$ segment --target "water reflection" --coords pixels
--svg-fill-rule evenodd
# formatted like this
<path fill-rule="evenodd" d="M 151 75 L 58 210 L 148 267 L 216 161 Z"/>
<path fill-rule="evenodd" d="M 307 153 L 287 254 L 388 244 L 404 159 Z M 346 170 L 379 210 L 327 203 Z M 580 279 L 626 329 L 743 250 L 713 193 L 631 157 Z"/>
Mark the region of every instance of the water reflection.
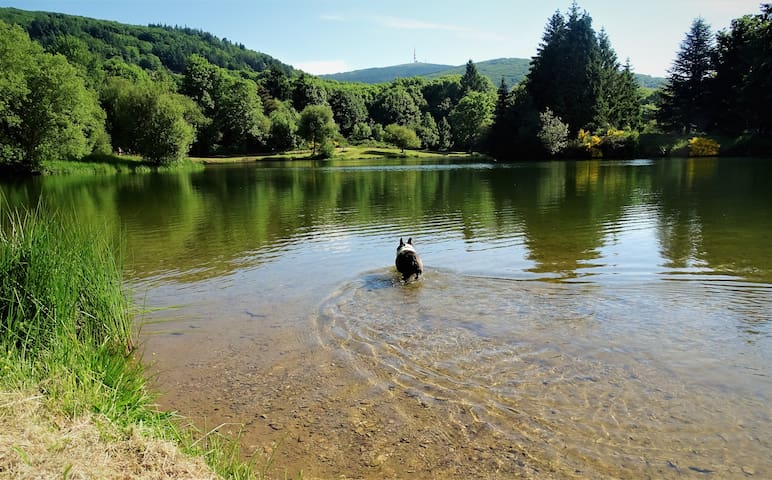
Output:
<path fill-rule="evenodd" d="M 5 184 L 1 189 L 10 204 L 35 204 L 41 195 L 52 205 L 75 209 L 80 221 L 118 219 L 116 229 L 125 236 L 131 257 L 129 264 L 132 276 L 140 277 L 170 270 L 190 273 L 193 280 L 242 268 L 245 256 L 260 264 L 267 250 L 314 238 L 318 233 L 333 230 L 345 235 L 369 236 L 376 244 L 380 237 L 397 237 L 403 232 L 412 233 L 425 244 L 441 244 L 443 250 L 465 248 L 478 254 L 466 264 L 456 255 L 455 267 L 462 270 L 496 267 L 482 252 L 504 248 L 515 257 L 507 268 L 494 274 L 571 278 L 611 271 L 614 261 L 604 254 L 626 237 L 622 250 L 648 249 L 652 245 L 635 245 L 653 239 L 634 236 L 633 231 L 655 229 L 659 258 L 646 258 L 647 264 L 635 265 L 643 273 L 696 270 L 737 276 L 754 281 L 769 281 L 772 270 L 772 255 L 768 254 L 772 221 L 765 211 L 772 197 L 764 181 L 770 174 L 769 162 L 759 160 L 717 159 L 664 160 L 655 162 L 559 162 L 495 166 L 484 164 L 425 163 L 402 159 L 399 164 L 336 162 L 207 168 L 205 172 L 150 175 L 125 175 L 112 178 L 39 178 L 25 183 Z"/>

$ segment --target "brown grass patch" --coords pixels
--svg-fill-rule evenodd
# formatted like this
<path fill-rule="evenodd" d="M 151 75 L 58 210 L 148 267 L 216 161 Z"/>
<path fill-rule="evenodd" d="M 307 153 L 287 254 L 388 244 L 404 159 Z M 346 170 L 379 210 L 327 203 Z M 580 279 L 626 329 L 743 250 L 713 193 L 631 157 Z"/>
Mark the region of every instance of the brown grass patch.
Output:
<path fill-rule="evenodd" d="M 133 427 L 126 431 L 120 429 L 103 416 L 90 414 L 75 418 L 68 418 L 56 413 L 47 406 L 43 395 L 0 392 L 0 477 L 22 479 L 47 478 L 86 479 L 96 478 L 113 479 L 188 478 L 205 479 L 218 478 L 201 458 L 193 458 L 181 453 L 174 443 L 146 438 L 140 427 Z"/>

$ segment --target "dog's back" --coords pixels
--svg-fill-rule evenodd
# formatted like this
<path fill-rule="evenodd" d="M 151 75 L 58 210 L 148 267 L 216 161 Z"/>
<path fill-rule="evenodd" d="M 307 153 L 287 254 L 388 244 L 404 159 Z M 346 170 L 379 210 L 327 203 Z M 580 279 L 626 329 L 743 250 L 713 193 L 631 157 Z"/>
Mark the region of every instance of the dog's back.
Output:
<path fill-rule="evenodd" d="M 407 243 L 404 243 L 402 238 L 400 238 L 400 243 L 397 249 L 397 254 L 395 262 L 397 270 L 402 274 L 403 281 L 407 281 L 411 277 L 415 275 L 416 279 L 423 273 L 423 264 L 417 252 L 412 244 L 412 238 L 409 238 Z"/>

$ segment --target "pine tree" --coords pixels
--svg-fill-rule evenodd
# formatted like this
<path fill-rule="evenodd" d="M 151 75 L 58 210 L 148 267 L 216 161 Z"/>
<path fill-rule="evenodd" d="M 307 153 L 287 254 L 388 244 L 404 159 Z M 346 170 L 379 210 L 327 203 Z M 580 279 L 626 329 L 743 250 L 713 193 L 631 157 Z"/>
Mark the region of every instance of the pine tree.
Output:
<path fill-rule="evenodd" d="M 480 74 L 472 60 L 471 59 L 467 62 L 465 72 L 461 79 L 462 96 L 471 91 L 478 92 L 483 92 L 487 91 L 490 85 L 489 80 Z"/>
<path fill-rule="evenodd" d="M 688 132 L 703 131 L 711 125 L 712 117 L 711 83 L 715 75 L 715 57 L 716 51 L 714 39 L 709 26 L 701 17 L 693 21 L 690 30 L 681 44 L 679 52 L 669 72 L 668 80 L 662 91 L 663 100 L 657 119 L 664 127 L 674 131 Z"/>
<path fill-rule="evenodd" d="M 580 12 L 578 5 L 573 3 L 566 20 L 558 11 L 548 21 L 537 55 L 533 59 L 531 69 L 526 78 L 526 89 L 538 111 L 542 111 L 549 108 L 562 118 L 569 124 L 571 130 L 575 132 L 592 122 L 595 117 L 598 89 L 598 45 L 591 18 L 586 12 Z"/>

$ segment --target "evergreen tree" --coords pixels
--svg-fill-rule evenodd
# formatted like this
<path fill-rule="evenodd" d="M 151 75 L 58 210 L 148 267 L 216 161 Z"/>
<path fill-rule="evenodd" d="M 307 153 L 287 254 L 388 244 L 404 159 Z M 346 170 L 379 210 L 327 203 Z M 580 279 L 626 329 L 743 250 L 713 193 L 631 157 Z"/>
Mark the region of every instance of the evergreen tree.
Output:
<path fill-rule="evenodd" d="M 452 148 L 453 144 L 453 139 L 451 126 L 446 117 L 442 117 L 438 125 L 438 143 L 437 148 L 444 151 Z"/>
<path fill-rule="evenodd" d="M 599 49 L 591 18 L 586 12 L 580 12 L 578 5 L 573 3 L 566 20 L 558 11 L 549 19 L 543 38 L 525 81 L 527 91 L 538 111 L 543 111 L 548 107 L 569 124 L 571 130 L 575 132 L 591 123 L 595 119 L 599 84 L 598 72 L 599 58 Z"/>
<path fill-rule="evenodd" d="M 490 80 L 489 80 L 478 72 L 476 66 L 471 59 L 466 63 L 465 72 L 460 81 L 461 89 L 462 89 L 461 94 L 462 96 L 471 91 L 478 92 L 485 92 L 491 89 Z"/>
<path fill-rule="evenodd" d="M 657 119 L 664 127 L 674 131 L 687 132 L 702 131 L 711 126 L 712 112 L 711 83 L 715 75 L 715 50 L 714 39 L 709 26 L 702 18 L 696 18 L 682 43 L 676 59 L 671 67 L 667 81 L 662 91 L 662 103 Z"/>
<path fill-rule="evenodd" d="M 772 54 L 772 4 L 762 4 L 761 14 L 747 16 L 733 20 L 730 31 L 719 33 L 717 42 L 718 58 L 715 86 L 714 91 L 718 108 L 723 113 L 716 119 L 722 131 L 733 133 L 756 130 L 762 133 L 769 133 L 772 129 Z"/>

